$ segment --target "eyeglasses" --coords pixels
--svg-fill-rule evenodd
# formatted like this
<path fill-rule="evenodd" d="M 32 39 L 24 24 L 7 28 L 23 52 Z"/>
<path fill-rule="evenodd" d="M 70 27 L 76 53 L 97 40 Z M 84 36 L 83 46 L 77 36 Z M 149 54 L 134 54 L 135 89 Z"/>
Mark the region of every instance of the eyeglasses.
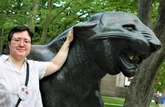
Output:
<path fill-rule="evenodd" d="M 17 44 L 21 43 L 22 39 L 25 45 L 26 43 L 26 45 L 29 44 L 31 44 L 31 41 L 27 39 L 14 38 L 11 40 L 15 41 L 13 42 Z"/>

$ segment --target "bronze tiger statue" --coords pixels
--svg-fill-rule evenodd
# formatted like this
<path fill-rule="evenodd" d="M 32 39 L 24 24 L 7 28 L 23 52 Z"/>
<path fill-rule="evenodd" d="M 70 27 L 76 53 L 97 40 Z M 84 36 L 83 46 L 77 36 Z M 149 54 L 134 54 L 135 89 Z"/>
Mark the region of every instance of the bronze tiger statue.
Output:
<path fill-rule="evenodd" d="M 66 39 L 67 33 L 70 29 L 74 29 L 74 39 L 70 46 L 69 55 L 66 62 L 60 70 L 52 75 L 44 78 L 40 82 L 40 88 L 44 107 L 104 107 L 100 92 L 99 82 L 103 76 L 105 76 L 107 73 L 111 75 L 115 75 L 121 72 L 127 77 L 131 77 L 135 75 L 135 71 L 138 65 L 146 58 L 152 53 L 156 51 L 161 47 L 161 43 L 155 35 L 152 30 L 145 25 L 134 15 L 129 13 L 123 12 L 114 12 L 106 11 L 108 12 L 97 13 L 93 15 L 90 19 L 85 22 L 79 23 L 76 25 L 65 31 L 49 43 L 44 45 L 33 45 L 31 53 L 29 56 L 29 58 L 42 61 L 47 61 L 54 57 L 54 56 L 60 48 Z"/>

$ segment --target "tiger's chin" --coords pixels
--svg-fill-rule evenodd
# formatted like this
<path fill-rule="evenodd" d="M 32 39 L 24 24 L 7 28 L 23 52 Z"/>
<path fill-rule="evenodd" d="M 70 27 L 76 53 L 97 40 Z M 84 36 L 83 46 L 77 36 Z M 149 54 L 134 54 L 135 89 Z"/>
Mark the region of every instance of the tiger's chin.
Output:
<path fill-rule="evenodd" d="M 130 52 L 129 50 L 129 52 L 125 50 L 126 51 L 122 51 L 122 53 L 120 55 L 118 60 L 119 68 L 126 77 L 133 77 L 135 75 L 137 67 L 141 64 L 144 59 L 146 59 L 149 55 L 146 54 L 146 55 L 138 53 L 139 52 Z"/>

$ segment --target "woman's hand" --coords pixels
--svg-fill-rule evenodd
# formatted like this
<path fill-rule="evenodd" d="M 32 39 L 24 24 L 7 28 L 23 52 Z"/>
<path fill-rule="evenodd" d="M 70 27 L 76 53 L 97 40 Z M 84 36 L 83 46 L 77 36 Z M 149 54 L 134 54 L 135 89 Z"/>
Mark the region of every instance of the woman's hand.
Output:
<path fill-rule="evenodd" d="M 72 29 L 68 32 L 66 41 L 70 43 L 72 42 L 74 37 L 73 34 L 73 29 Z"/>

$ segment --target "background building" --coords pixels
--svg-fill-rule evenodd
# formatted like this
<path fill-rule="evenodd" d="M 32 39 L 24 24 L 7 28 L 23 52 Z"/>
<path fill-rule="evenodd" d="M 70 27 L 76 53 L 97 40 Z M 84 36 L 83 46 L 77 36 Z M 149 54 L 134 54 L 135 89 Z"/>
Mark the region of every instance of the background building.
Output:
<path fill-rule="evenodd" d="M 133 78 L 128 78 L 126 77 L 121 73 L 117 75 L 110 75 L 108 74 L 103 77 L 101 81 L 101 94 L 107 96 L 113 96 L 124 97 L 126 94 L 129 86 L 132 79 Z"/>

